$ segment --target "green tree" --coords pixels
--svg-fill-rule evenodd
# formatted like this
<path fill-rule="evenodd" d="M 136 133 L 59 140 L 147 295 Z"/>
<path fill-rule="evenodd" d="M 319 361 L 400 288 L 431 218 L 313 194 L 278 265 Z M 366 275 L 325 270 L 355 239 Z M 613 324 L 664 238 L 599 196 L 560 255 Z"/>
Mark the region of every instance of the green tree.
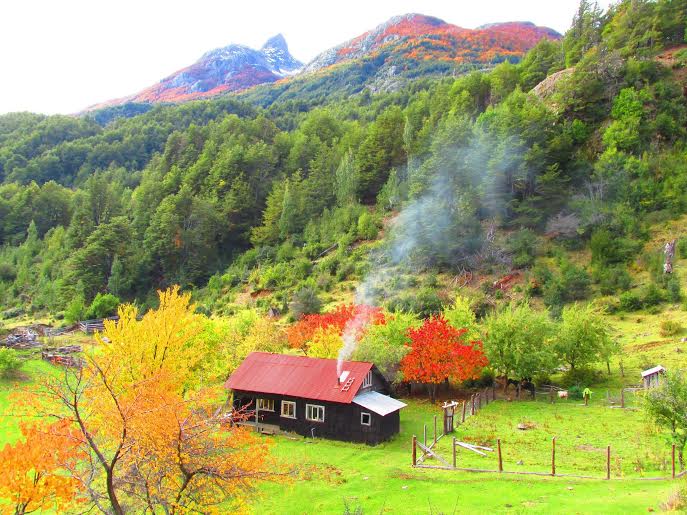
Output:
<path fill-rule="evenodd" d="M 677 446 L 680 468 L 684 468 L 684 448 L 687 441 L 687 382 L 681 372 L 667 372 L 661 378 L 660 386 L 650 389 L 645 396 L 644 408 L 647 414 L 660 426 L 670 429 L 672 442 Z"/>
<path fill-rule="evenodd" d="M 345 206 L 357 202 L 357 196 L 359 179 L 352 152 L 349 149 L 343 156 L 336 170 L 335 179 L 335 188 L 337 203 L 340 206 Z"/>
<path fill-rule="evenodd" d="M 508 377 L 522 378 L 531 377 L 539 373 L 552 371 L 556 364 L 556 357 L 551 340 L 554 333 L 554 325 L 550 320 L 547 311 L 536 311 L 527 304 L 523 304 L 516 307 L 510 304 L 501 311 L 488 316 L 482 326 L 484 350 L 492 367 L 498 372 Z"/>
<path fill-rule="evenodd" d="M 568 365 L 573 370 L 609 357 L 608 351 L 613 348 L 610 341 L 610 335 L 607 321 L 602 315 L 600 311 L 591 304 L 583 305 L 576 303 L 563 308 L 562 319 L 555 345 L 556 352 L 560 360 Z"/>

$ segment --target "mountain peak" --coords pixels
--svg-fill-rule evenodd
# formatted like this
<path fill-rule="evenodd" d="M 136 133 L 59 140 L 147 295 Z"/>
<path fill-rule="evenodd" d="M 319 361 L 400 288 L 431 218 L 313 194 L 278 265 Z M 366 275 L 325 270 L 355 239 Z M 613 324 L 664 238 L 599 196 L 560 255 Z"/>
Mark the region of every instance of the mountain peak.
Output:
<path fill-rule="evenodd" d="M 288 53 L 288 47 L 285 39 L 283 35 L 280 33 L 267 40 L 265 44 L 262 46 L 261 51 L 265 51 L 267 49 L 274 49 Z"/>

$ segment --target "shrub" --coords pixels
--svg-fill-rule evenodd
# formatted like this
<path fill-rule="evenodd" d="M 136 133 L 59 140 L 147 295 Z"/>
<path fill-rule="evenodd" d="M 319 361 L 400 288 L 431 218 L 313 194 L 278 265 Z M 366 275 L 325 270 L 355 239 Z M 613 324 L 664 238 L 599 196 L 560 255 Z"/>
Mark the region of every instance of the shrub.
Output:
<path fill-rule="evenodd" d="M 357 224 L 357 232 L 358 238 L 370 240 L 376 238 L 378 233 L 378 229 L 377 225 L 372 217 L 369 212 L 365 211 L 359 216 Z"/>
<path fill-rule="evenodd" d="M 508 251 L 513 255 L 513 266 L 520 268 L 530 267 L 534 263 L 537 247 L 537 241 L 535 233 L 527 228 L 514 233 L 509 236 L 507 246 Z"/>
<path fill-rule="evenodd" d="M 9 348 L 0 348 L 0 377 L 6 378 L 14 376 L 19 370 L 24 362 L 20 359 L 17 351 Z"/>
<path fill-rule="evenodd" d="M 582 268 L 569 263 L 564 263 L 561 267 L 561 284 L 563 292 L 563 296 L 566 301 L 572 301 L 585 299 L 588 295 L 591 282 L 589 274 Z"/>
<path fill-rule="evenodd" d="M 619 290 L 628 290 L 632 284 L 632 278 L 624 266 L 617 266 L 611 267 L 597 266 L 594 270 L 592 276 L 599 285 L 600 292 L 604 295 L 610 295 Z"/>
<path fill-rule="evenodd" d="M 583 388 L 593 384 L 597 384 L 604 379 L 603 374 L 597 370 L 586 368 L 576 368 L 568 371 L 563 378 L 563 385 L 571 388 L 574 386 L 582 387 Z"/>
<path fill-rule="evenodd" d="M 82 295 L 76 295 L 70 302 L 67 306 L 64 316 L 66 321 L 70 323 L 74 323 L 80 320 L 85 319 L 86 308 L 84 299 Z"/>
<path fill-rule="evenodd" d="M 583 390 L 580 386 L 574 385 L 568 388 L 568 395 L 570 399 L 577 400 L 581 400 L 583 397 Z"/>
<path fill-rule="evenodd" d="M 619 298 L 619 306 L 621 310 L 628 311 L 634 311 L 638 310 L 642 308 L 642 302 L 638 295 L 630 291 L 626 291 L 621 294 Z"/>
<path fill-rule="evenodd" d="M 0 263 L 0 282 L 13 282 L 16 278 L 16 270 L 14 266 L 8 263 Z"/>
<path fill-rule="evenodd" d="M 292 300 L 289 306 L 291 313 L 295 319 L 299 319 L 308 314 L 320 313 L 322 303 L 314 289 L 307 287 L 303 287 L 294 293 Z"/>
<path fill-rule="evenodd" d="M 670 336 L 674 336 L 680 333 L 684 329 L 679 322 L 671 320 L 665 320 L 661 322 L 660 329 L 660 335 L 664 337 Z"/>
<path fill-rule="evenodd" d="M 644 307 L 648 307 L 655 306 L 659 304 L 664 301 L 664 296 L 661 290 L 654 284 L 652 283 L 644 289 L 642 295 L 642 303 Z"/>
<path fill-rule="evenodd" d="M 98 293 L 92 302 L 85 314 L 85 317 L 89 319 L 95 319 L 104 318 L 116 314 L 117 308 L 121 302 L 119 297 L 109 293 L 105 294 Z"/>
<path fill-rule="evenodd" d="M 681 288 L 679 278 L 672 276 L 667 279 L 665 283 L 667 298 L 668 302 L 680 302 L 682 297 L 681 294 Z"/>

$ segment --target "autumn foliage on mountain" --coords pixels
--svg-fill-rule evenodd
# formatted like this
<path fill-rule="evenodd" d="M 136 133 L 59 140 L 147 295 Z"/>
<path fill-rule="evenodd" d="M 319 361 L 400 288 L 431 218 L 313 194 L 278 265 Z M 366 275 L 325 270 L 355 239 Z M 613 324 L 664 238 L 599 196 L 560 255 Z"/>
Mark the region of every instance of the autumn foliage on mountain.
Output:
<path fill-rule="evenodd" d="M 411 328 L 408 332 L 411 340 L 411 351 L 401 360 L 401 367 L 405 380 L 429 384 L 430 399 L 435 402 L 437 386 L 448 378 L 457 382 L 477 378 L 482 369 L 489 363 L 482 350 L 482 345 L 481 341 L 465 342 L 463 338 L 466 330 L 453 328 L 443 316 L 428 318 L 418 329 Z"/>

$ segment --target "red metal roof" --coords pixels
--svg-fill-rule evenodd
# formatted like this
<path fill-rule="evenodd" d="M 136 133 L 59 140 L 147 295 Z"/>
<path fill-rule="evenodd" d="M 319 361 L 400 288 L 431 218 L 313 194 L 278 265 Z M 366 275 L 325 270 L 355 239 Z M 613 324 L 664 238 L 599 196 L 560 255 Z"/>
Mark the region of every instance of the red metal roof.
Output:
<path fill-rule="evenodd" d="M 370 362 L 343 361 L 342 378 L 348 370 L 348 376 L 338 384 L 337 379 L 337 360 L 257 352 L 252 352 L 242 363 L 229 378 L 225 385 L 228 389 L 262 393 L 267 393 L 350 404 L 362 385 L 363 379 L 373 366 Z M 346 382 L 350 382 L 349 388 L 345 388 Z"/>

